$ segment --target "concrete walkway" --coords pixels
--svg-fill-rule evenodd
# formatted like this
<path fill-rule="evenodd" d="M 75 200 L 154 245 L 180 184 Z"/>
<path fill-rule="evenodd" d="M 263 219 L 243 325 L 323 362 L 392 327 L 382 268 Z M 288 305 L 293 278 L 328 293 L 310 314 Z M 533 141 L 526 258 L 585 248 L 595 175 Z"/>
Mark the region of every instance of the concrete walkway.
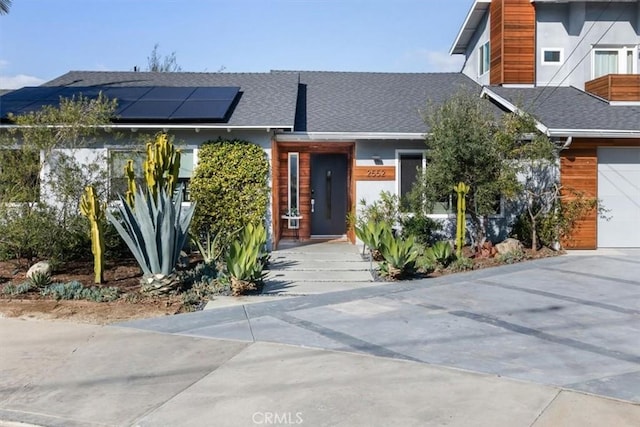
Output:
<path fill-rule="evenodd" d="M 347 242 L 342 241 L 316 242 L 312 241 L 307 243 L 287 242 L 282 242 L 278 250 L 272 252 L 269 273 L 265 282 L 263 294 L 270 295 L 311 295 L 357 288 L 373 285 L 373 278 L 370 272 L 371 264 L 363 259 L 357 247 Z"/>
<path fill-rule="evenodd" d="M 227 426 L 294 425 L 321 426 L 526 426 L 637 426 L 640 419 L 640 406 L 551 387 L 420 363 L 266 343 L 235 342 L 158 333 L 110 326 L 0 319 L 1 354 L 0 363 L 0 426 L 201 426 L 206 425 Z"/>

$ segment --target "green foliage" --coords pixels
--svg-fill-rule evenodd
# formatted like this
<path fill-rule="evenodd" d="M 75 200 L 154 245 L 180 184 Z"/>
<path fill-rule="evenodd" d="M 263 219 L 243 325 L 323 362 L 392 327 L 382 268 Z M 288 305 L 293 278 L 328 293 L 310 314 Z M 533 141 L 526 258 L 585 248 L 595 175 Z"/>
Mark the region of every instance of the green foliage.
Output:
<path fill-rule="evenodd" d="M 196 245 L 202 257 L 205 264 L 213 264 L 221 258 L 224 248 L 221 247 L 217 234 L 212 237 L 211 233 L 207 230 L 206 235 L 203 243 L 200 238 L 193 236 L 191 238 L 192 243 Z"/>
<path fill-rule="evenodd" d="M 195 206 L 193 204 L 183 212 L 182 202 L 183 198 L 183 192 L 178 190 L 172 198 L 163 188 L 155 199 L 149 193 L 138 190 L 136 197 L 136 208 L 134 212 L 120 195 L 121 204 L 117 208 L 121 219 L 114 216 L 111 212 L 107 211 L 107 219 L 112 223 L 131 251 L 146 276 L 157 274 L 168 276 L 173 272 L 185 243 Z"/>
<path fill-rule="evenodd" d="M 386 223 L 392 226 L 398 222 L 400 209 L 398 196 L 387 191 L 382 191 L 377 199 L 371 204 L 367 204 L 365 199 L 359 201 L 360 206 L 356 223 L 356 225 L 361 227 L 369 222 Z"/>
<path fill-rule="evenodd" d="M 463 256 L 457 258 L 449 265 L 449 269 L 454 272 L 458 272 L 469 271 L 474 268 L 474 264 L 473 259 Z"/>
<path fill-rule="evenodd" d="M 198 154 L 198 163 L 190 184 L 191 197 L 197 204 L 193 222 L 193 227 L 197 235 L 204 235 L 207 231 L 218 237 L 222 246 L 226 247 L 233 239 L 233 235 L 247 224 L 257 225 L 263 221 L 267 210 L 269 194 L 268 180 L 269 164 L 262 148 L 250 142 L 237 140 L 229 141 L 220 140 L 207 142 L 200 147 Z"/>
<path fill-rule="evenodd" d="M 432 244 L 436 233 L 442 229 L 441 223 L 428 217 L 423 212 L 419 211 L 413 215 L 401 219 L 402 231 L 402 235 L 405 237 L 414 236 L 416 242 L 425 245 Z"/>
<path fill-rule="evenodd" d="M 497 256 L 497 260 L 502 263 L 508 264 L 512 264 L 520 262 L 526 259 L 526 255 L 524 251 L 520 249 L 514 250 L 506 253 L 498 254 Z"/>
<path fill-rule="evenodd" d="M 43 272 L 34 272 L 29 279 L 28 279 L 32 287 L 39 289 L 43 289 L 51 284 L 52 282 L 50 274 Z"/>
<path fill-rule="evenodd" d="M 113 287 L 86 287 L 81 283 L 77 281 L 73 281 L 65 283 L 54 283 L 42 289 L 41 294 L 44 296 L 49 296 L 57 300 L 86 300 L 98 302 L 108 302 L 113 301 L 119 298 L 120 294 L 119 288 Z"/>
<path fill-rule="evenodd" d="M 232 291 L 233 295 L 240 295 L 252 290 L 256 289 L 256 285 L 260 283 L 263 279 L 263 271 L 268 255 L 266 251 L 266 246 L 267 236 L 265 227 L 262 223 L 258 223 L 258 225 L 248 224 L 239 235 L 239 239 L 233 242 L 229 248 L 226 258 L 226 270 L 231 279 Z"/>
<path fill-rule="evenodd" d="M 379 253 L 382 245 L 382 236 L 386 233 L 391 233 L 391 227 L 388 222 L 384 221 L 377 222 L 373 220 L 369 220 L 367 223 L 361 226 L 356 226 L 355 231 L 356 235 L 372 253 Z"/>
<path fill-rule="evenodd" d="M 553 205 L 549 208 L 544 210 L 534 207 L 539 212 L 535 216 L 535 234 L 530 213 L 526 211 L 519 215 L 514 224 L 510 235 L 516 237 L 527 245 L 538 249 L 540 245 L 552 248 L 559 242 L 570 242 L 572 233 L 579 221 L 591 212 L 598 210 L 598 215 L 604 215 L 604 209 L 598 207 L 598 199 L 588 196 L 581 192 L 565 190 L 565 194 L 553 200 Z M 532 239 L 532 235 L 536 237 L 535 244 Z"/>
<path fill-rule="evenodd" d="M 415 262 L 418 256 L 418 253 L 413 236 L 407 238 L 397 237 L 387 228 L 382 232 L 380 251 L 384 260 L 381 266 L 381 273 L 393 279 L 397 279 L 413 272 L 415 268 Z"/>
<path fill-rule="evenodd" d="M 474 226 L 473 242 L 481 242 L 486 234 L 484 217 L 494 213 L 496 202 L 502 197 L 508 200 L 514 199 L 520 192 L 522 187 L 517 178 L 522 161 L 541 154 L 521 143 L 523 136 L 536 131 L 533 120 L 529 117 L 515 114 L 505 114 L 502 123 L 498 122 L 488 102 L 482 99 L 475 93 L 462 91 L 456 94 L 443 104 L 430 107 L 425 117 L 425 121 L 430 129 L 426 142 L 427 146 L 427 166 L 415 192 L 414 200 L 426 200 L 427 210 L 431 209 L 437 202 L 451 196 L 453 186 L 462 181 L 471 187 L 467 197 L 467 212 Z"/>
<path fill-rule="evenodd" d="M 12 296 L 25 294 L 29 292 L 34 289 L 34 287 L 30 280 L 22 283 L 16 285 L 16 284 L 9 283 L 4 286 L 1 291 L 2 294 Z"/>
<path fill-rule="evenodd" d="M 436 266 L 442 268 L 446 268 L 454 259 L 453 251 L 451 245 L 448 241 L 440 241 L 425 250 L 424 257 Z"/>

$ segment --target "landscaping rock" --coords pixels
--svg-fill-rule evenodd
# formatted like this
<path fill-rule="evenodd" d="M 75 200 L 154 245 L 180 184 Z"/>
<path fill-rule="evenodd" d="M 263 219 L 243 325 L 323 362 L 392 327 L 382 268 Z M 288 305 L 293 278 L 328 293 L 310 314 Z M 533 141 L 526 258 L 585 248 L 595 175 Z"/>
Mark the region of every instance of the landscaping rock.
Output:
<path fill-rule="evenodd" d="M 26 278 L 31 278 L 33 275 L 37 273 L 51 275 L 52 271 L 52 269 L 51 264 L 47 261 L 40 261 L 30 267 L 26 274 Z"/>
<path fill-rule="evenodd" d="M 502 242 L 495 245 L 495 248 L 499 254 L 504 254 L 512 252 L 519 251 L 523 250 L 523 245 L 519 240 L 512 238 L 508 238 Z"/>

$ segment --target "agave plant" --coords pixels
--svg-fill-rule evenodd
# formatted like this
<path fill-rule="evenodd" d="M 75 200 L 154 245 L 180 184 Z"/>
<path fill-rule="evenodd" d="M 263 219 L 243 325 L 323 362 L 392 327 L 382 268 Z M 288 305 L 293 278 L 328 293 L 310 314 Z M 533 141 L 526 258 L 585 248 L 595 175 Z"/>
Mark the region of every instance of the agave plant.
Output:
<path fill-rule="evenodd" d="M 356 235 L 372 253 L 373 258 L 377 260 L 381 259 L 380 251 L 382 243 L 381 240 L 384 233 L 391 233 L 391 227 L 386 221 L 369 221 L 361 227 L 356 227 L 355 230 Z"/>
<path fill-rule="evenodd" d="M 425 249 L 424 257 L 433 263 L 444 268 L 446 268 L 454 259 L 453 249 L 451 245 L 448 241 L 441 241 L 436 243 L 432 247 Z"/>
<path fill-rule="evenodd" d="M 234 241 L 230 247 L 226 259 L 226 264 L 227 272 L 231 280 L 231 286 L 233 295 L 240 295 L 252 290 L 256 289 L 256 285 L 262 281 L 263 277 L 263 269 L 268 256 L 266 250 L 267 233 L 263 224 L 256 225 L 248 224 L 241 232 L 238 240 Z"/>
<path fill-rule="evenodd" d="M 383 232 L 381 239 L 381 251 L 384 261 L 381 266 L 381 270 L 383 274 L 392 278 L 398 278 L 413 271 L 415 267 L 415 263 L 418 256 L 417 248 L 415 244 L 415 240 L 413 236 L 404 239 L 400 237 L 395 237 L 389 229 L 388 231 Z"/>
<path fill-rule="evenodd" d="M 188 228 L 194 212 L 195 203 L 186 209 L 182 207 L 183 192 L 179 189 L 172 198 L 165 190 L 160 191 L 155 198 L 148 192 L 137 190 L 135 209 L 134 211 L 120 194 L 120 203 L 117 209 L 122 219 L 118 220 L 110 211 L 106 212 L 107 219 L 112 223 L 133 254 L 144 274 L 142 281 L 142 291 L 155 294 L 167 293 L 177 290 L 180 283 L 174 271 L 182 249 L 188 236 Z"/>

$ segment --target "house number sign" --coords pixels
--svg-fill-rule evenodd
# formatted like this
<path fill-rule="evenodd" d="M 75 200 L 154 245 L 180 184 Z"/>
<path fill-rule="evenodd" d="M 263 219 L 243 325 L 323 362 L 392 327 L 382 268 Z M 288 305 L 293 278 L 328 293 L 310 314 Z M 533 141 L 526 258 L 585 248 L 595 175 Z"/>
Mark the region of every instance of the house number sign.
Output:
<path fill-rule="evenodd" d="M 355 177 L 356 181 L 391 181 L 395 180 L 395 166 L 355 166 Z"/>

